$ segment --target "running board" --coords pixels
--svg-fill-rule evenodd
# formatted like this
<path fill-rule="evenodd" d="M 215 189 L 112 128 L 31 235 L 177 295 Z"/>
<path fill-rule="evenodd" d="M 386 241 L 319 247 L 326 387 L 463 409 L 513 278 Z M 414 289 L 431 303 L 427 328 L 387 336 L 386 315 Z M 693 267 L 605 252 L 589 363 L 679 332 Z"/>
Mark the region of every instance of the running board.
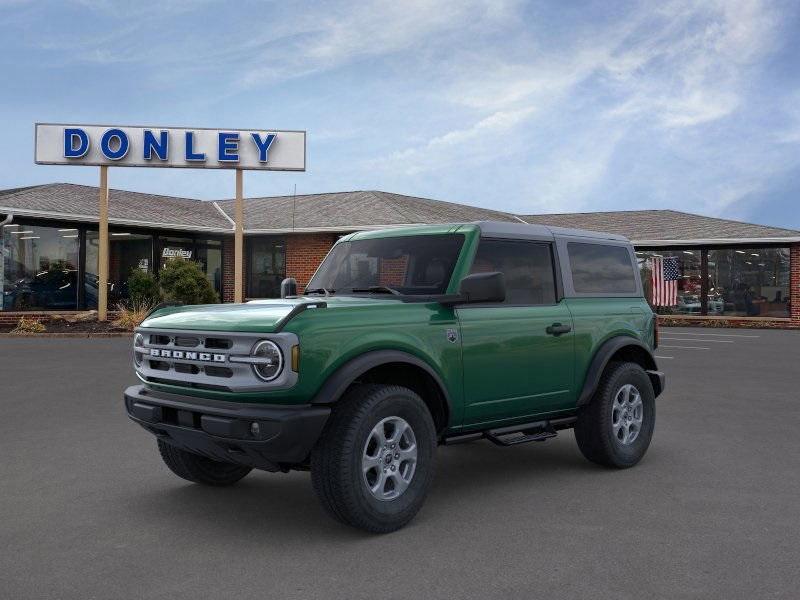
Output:
<path fill-rule="evenodd" d="M 501 446 L 511 446 L 529 442 L 540 442 L 551 438 L 557 436 L 557 433 L 547 421 L 532 423 L 495 429 L 485 432 L 485 437 L 495 444 Z"/>
<path fill-rule="evenodd" d="M 557 436 L 558 430 L 572 427 L 576 420 L 575 416 L 520 424 L 478 432 L 473 432 L 446 437 L 442 442 L 446 445 L 450 445 L 469 442 L 484 438 L 500 446 L 511 446 L 529 442 L 540 442 Z"/>

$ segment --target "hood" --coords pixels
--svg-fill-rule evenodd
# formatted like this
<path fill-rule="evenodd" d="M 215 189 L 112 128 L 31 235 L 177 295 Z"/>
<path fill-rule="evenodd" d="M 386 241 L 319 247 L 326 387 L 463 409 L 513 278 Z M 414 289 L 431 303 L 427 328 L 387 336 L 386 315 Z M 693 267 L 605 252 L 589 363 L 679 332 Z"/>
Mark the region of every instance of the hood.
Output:
<path fill-rule="evenodd" d="M 384 305 L 388 303 L 400 303 L 398 299 L 381 297 L 357 297 L 347 296 L 335 297 L 310 296 L 294 299 L 259 300 L 242 304 L 224 304 L 169 307 L 157 311 L 142 323 L 142 328 L 177 329 L 208 331 L 270 332 L 274 331 L 279 322 L 287 316 L 297 305 L 320 302 L 326 302 L 328 306 L 324 310 L 330 310 L 345 307 L 360 307 Z"/>

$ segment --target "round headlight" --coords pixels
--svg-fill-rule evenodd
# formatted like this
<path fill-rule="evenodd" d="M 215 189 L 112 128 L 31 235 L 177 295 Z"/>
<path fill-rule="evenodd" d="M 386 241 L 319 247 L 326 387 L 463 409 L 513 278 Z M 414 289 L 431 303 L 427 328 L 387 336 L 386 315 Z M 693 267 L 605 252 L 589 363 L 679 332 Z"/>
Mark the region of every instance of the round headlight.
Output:
<path fill-rule="evenodd" d="M 141 333 L 137 333 L 134 337 L 134 360 L 137 366 L 141 366 L 142 360 L 142 353 L 141 353 L 135 349 L 144 347 L 144 337 Z"/>
<path fill-rule="evenodd" d="M 252 357 L 260 359 L 258 363 L 254 363 L 252 366 L 255 373 L 259 378 L 265 381 L 270 381 L 275 379 L 281 373 L 283 366 L 283 358 L 280 349 L 274 342 L 267 340 L 262 340 L 255 345 L 251 353 Z"/>

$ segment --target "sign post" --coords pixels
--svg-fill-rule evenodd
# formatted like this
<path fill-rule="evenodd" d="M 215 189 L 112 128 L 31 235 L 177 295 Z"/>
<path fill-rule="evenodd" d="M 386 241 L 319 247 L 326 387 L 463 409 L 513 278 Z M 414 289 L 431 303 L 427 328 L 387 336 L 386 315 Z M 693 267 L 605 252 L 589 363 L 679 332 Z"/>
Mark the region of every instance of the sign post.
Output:
<path fill-rule="evenodd" d="M 98 321 L 107 321 L 108 297 L 109 249 L 109 236 L 108 217 L 109 201 L 108 178 L 108 166 L 100 166 L 99 199 L 99 218 L 98 225 L 99 229 L 98 270 L 98 297 L 97 301 Z"/>
<path fill-rule="evenodd" d="M 243 232 L 244 228 L 243 183 L 243 171 L 240 169 L 236 169 L 236 183 L 235 187 L 236 191 L 235 202 L 235 243 L 234 296 L 234 300 L 237 304 L 243 302 L 243 258 L 244 254 L 243 250 L 244 240 Z"/>
<path fill-rule="evenodd" d="M 243 302 L 244 237 L 243 170 L 285 171 L 306 171 L 306 135 L 305 131 L 249 130 L 128 126 L 81 125 L 37 123 L 35 127 L 35 164 L 100 166 L 99 213 L 98 320 L 108 320 L 109 233 L 108 229 L 109 209 L 108 166 L 131 167 L 206 168 L 235 170 L 236 183 L 234 235 L 235 239 L 234 296 L 236 302 Z"/>

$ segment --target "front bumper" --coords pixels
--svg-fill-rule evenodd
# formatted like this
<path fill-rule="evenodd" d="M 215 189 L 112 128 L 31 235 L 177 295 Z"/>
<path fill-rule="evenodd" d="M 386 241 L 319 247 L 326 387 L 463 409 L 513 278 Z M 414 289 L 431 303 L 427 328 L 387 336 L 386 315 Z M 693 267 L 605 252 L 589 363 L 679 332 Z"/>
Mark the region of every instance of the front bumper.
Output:
<path fill-rule="evenodd" d="M 270 471 L 276 471 L 287 465 L 304 463 L 319 436 L 330 414 L 330 407 L 309 405 L 290 406 L 234 403 L 210 400 L 151 390 L 141 384 L 127 388 L 124 394 L 126 411 L 131 419 L 167 443 L 214 460 L 231 462 Z M 258 424 L 257 430 L 252 426 Z"/>

